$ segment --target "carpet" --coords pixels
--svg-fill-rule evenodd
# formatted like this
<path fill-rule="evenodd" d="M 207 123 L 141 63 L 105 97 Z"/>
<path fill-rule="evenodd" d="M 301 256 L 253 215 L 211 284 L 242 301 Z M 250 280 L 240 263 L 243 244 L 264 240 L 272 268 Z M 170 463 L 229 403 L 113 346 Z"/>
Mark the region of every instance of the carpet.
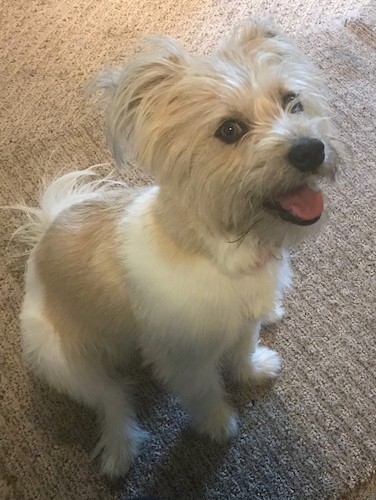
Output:
<path fill-rule="evenodd" d="M 193 0 L 189 1 L 163 0 L 16 0 L 1 3 L 0 142 L 0 205 L 18 202 L 36 203 L 41 176 L 111 161 L 102 133 L 102 123 L 96 109 L 84 99 L 86 82 L 105 65 L 119 62 L 138 49 L 140 37 L 150 33 L 174 35 L 191 51 L 209 52 L 234 24 L 250 15 L 270 14 L 304 49 L 327 78 L 329 99 L 343 142 L 343 162 L 337 184 L 328 190 L 331 218 L 321 236 L 300 246 L 293 254 L 294 284 L 285 301 L 287 315 L 280 324 L 263 330 L 263 341 L 277 349 L 284 358 L 284 374 L 270 393 L 258 396 L 255 405 L 251 405 L 252 391 L 238 391 L 232 396 L 240 415 L 240 434 L 228 447 L 219 447 L 194 434 L 178 401 L 165 393 L 144 370 L 137 375 L 139 419 L 151 436 L 128 476 L 114 485 L 101 478 L 89 455 L 96 439 L 97 428 L 93 413 L 49 389 L 26 370 L 21 356 L 18 316 L 23 292 L 23 269 L 22 248 L 8 239 L 23 219 L 15 212 L 1 211 L 0 310 L 0 498 L 6 500 L 53 499 L 128 500 L 134 496 L 153 495 L 169 500 L 230 499 L 360 499 L 376 499 L 376 314 L 376 167 L 376 5 L 364 0 L 267 0 Z M 118 174 L 134 185 L 150 182 L 131 165 Z"/>

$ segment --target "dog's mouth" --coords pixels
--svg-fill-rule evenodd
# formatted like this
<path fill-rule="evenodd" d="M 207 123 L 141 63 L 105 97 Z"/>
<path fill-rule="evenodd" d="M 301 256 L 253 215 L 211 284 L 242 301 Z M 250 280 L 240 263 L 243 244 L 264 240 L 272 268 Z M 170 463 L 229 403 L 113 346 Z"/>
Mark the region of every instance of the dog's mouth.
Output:
<path fill-rule="evenodd" d="M 324 209 L 324 203 L 321 191 L 313 189 L 305 185 L 284 194 L 277 196 L 273 202 L 267 204 L 267 206 L 277 212 L 282 219 L 291 223 L 303 226 L 312 225 L 320 219 Z"/>

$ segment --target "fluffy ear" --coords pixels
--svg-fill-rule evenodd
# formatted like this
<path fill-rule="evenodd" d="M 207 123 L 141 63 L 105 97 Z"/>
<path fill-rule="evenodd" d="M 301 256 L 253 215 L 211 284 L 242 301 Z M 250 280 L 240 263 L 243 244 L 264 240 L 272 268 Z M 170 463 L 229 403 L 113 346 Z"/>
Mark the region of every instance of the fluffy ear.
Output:
<path fill-rule="evenodd" d="M 241 45 L 245 46 L 256 39 L 274 38 L 280 33 L 276 26 L 270 18 L 251 18 L 246 21 L 235 30 L 234 34 L 238 36 L 238 39 Z"/>
<path fill-rule="evenodd" d="M 272 39 L 279 36 L 280 33 L 271 20 L 267 18 L 261 18 L 257 19 L 250 19 L 235 28 L 228 39 L 220 46 L 219 51 L 222 55 L 230 57 L 228 58 L 233 58 L 235 53 L 240 50 L 244 54 L 246 54 L 267 39 Z"/>
<path fill-rule="evenodd" d="M 191 56 L 170 37 L 147 37 L 145 50 L 139 54 L 124 68 L 105 70 L 99 74 L 92 85 L 92 89 L 102 91 L 102 99 L 105 109 L 105 123 L 108 142 L 116 163 L 123 166 L 125 159 L 125 148 L 129 148 L 138 157 L 137 142 L 137 136 L 145 135 L 148 119 L 159 106 L 155 106 L 158 100 L 158 96 L 164 94 L 181 76 Z"/>

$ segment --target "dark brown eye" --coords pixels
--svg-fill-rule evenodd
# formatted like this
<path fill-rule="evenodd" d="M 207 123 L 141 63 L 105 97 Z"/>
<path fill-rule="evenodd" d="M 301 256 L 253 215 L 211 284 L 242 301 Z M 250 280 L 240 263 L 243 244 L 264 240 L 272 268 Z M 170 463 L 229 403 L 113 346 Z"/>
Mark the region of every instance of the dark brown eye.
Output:
<path fill-rule="evenodd" d="M 293 114 L 301 112 L 304 110 L 302 103 L 298 100 L 298 97 L 295 93 L 291 92 L 284 95 L 283 100 L 283 108 Z"/>
<path fill-rule="evenodd" d="M 240 140 L 248 131 L 247 125 L 242 122 L 237 120 L 227 120 L 222 123 L 215 133 L 215 136 L 227 144 L 233 144 Z"/>
<path fill-rule="evenodd" d="M 290 112 L 291 113 L 295 113 L 302 112 L 303 110 L 303 106 L 301 102 L 299 101 L 298 101 L 291 107 Z"/>

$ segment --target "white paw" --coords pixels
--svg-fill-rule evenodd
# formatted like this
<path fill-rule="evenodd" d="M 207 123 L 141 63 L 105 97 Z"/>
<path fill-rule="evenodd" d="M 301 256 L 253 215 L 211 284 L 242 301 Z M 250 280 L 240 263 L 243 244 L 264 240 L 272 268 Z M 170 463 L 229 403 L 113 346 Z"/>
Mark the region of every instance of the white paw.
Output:
<path fill-rule="evenodd" d="M 278 353 L 275 351 L 266 347 L 258 347 L 252 356 L 251 361 L 251 375 L 252 381 L 257 382 L 261 382 L 277 378 L 280 374 L 282 369 L 282 360 Z"/>
<path fill-rule="evenodd" d="M 272 324 L 280 320 L 284 317 L 285 313 L 285 311 L 281 304 L 277 304 L 274 308 L 274 309 L 265 314 L 261 322 L 265 325 Z"/>
<path fill-rule="evenodd" d="M 195 426 L 199 433 L 208 435 L 213 441 L 220 443 L 224 443 L 237 435 L 238 431 L 238 426 L 236 413 L 234 413 L 228 406 L 223 406 L 222 408 L 218 408 L 215 412 L 212 411 L 199 420 L 195 420 Z"/>
<path fill-rule="evenodd" d="M 110 436 L 102 435 L 92 455 L 93 458 L 99 457 L 101 473 L 110 479 L 114 480 L 126 474 L 133 463 L 138 453 L 141 442 L 147 437 L 147 433 L 143 431 L 136 426 L 127 427 L 127 432 L 122 436 Z"/>
<path fill-rule="evenodd" d="M 280 375 L 282 368 L 282 361 L 278 353 L 266 347 L 258 347 L 254 353 L 249 358 L 234 366 L 232 374 L 234 380 L 242 384 L 262 384 L 262 383 L 276 378 Z"/>

